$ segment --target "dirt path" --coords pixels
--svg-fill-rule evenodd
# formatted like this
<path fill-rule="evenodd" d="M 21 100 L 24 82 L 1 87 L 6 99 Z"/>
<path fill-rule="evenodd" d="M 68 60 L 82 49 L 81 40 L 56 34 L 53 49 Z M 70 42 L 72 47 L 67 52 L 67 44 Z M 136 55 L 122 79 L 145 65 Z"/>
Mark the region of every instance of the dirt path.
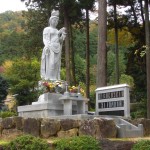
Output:
<path fill-rule="evenodd" d="M 104 139 L 101 141 L 102 145 L 102 150 L 132 150 L 130 149 L 134 146 L 132 145 L 136 142 L 130 141 L 112 141 L 105 139 Z"/>

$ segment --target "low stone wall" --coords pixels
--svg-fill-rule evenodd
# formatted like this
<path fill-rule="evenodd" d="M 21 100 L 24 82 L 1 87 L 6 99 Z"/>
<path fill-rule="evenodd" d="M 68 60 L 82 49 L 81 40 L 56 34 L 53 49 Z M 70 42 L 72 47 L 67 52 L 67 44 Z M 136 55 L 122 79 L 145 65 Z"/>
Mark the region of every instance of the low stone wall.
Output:
<path fill-rule="evenodd" d="M 96 139 L 107 138 L 115 138 L 117 134 L 117 129 L 115 124 L 113 120 L 109 120 L 100 118 L 81 120 L 65 119 L 60 120 L 54 119 L 46 119 L 42 118 L 38 119 L 32 118 L 12 117 L 8 117 L 10 118 L 0 119 L 0 135 L 1 137 L 15 133 L 18 134 L 29 134 L 40 137 L 45 138 L 54 137 L 67 137 L 85 135 L 90 135 L 96 138 Z"/>

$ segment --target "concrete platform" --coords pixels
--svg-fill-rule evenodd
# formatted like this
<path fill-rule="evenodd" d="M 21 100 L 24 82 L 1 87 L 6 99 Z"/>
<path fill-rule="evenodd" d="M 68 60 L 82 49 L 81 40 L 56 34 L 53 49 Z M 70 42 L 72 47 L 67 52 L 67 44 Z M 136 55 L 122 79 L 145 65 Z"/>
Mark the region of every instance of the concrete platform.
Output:
<path fill-rule="evenodd" d="M 18 106 L 18 112 L 19 116 L 27 118 L 48 118 L 54 116 L 70 115 L 81 114 L 85 114 L 86 110 L 86 100 L 88 99 L 81 97 L 77 97 L 65 96 L 61 94 L 57 93 L 47 93 L 40 95 L 40 96 L 37 102 L 33 102 L 32 105 Z"/>

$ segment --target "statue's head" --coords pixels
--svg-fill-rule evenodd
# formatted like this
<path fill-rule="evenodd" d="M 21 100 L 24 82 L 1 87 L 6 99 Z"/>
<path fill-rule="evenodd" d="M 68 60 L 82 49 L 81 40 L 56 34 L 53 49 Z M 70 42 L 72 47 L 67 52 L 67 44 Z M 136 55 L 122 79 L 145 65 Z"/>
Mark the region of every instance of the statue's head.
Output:
<path fill-rule="evenodd" d="M 55 18 L 53 17 L 59 18 L 59 12 L 60 11 L 56 10 L 53 9 L 51 13 L 51 17 L 49 18 Z"/>
<path fill-rule="evenodd" d="M 51 18 L 50 16 L 49 21 L 53 18 L 58 18 L 59 20 L 59 12 L 60 11 L 56 10 L 53 9 L 51 13 Z"/>
<path fill-rule="evenodd" d="M 50 26 L 55 26 L 56 27 L 58 23 L 59 17 L 59 11 L 57 10 L 52 10 L 51 15 L 50 19 L 49 17 L 49 22 Z"/>

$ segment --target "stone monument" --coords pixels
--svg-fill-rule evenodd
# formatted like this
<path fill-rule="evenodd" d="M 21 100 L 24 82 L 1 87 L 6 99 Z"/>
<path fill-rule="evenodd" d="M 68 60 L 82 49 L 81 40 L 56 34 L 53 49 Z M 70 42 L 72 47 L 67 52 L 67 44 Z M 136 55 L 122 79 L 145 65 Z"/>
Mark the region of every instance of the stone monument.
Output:
<path fill-rule="evenodd" d="M 124 116 L 128 118 L 130 118 L 130 93 L 129 95 L 130 88 L 128 84 L 121 84 L 117 85 L 103 87 L 100 87 L 96 89 L 96 114 L 99 115 L 109 115 L 120 116 Z"/>
<path fill-rule="evenodd" d="M 87 105 L 88 99 L 83 97 L 80 93 L 80 89 L 73 97 L 68 90 L 68 86 L 66 82 L 67 81 L 63 81 L 60 79 L 61 59 L 61 54 L 63 42 L 65 40 L 66 34 L 66 30 L 64 27 L 59 30 L 56 27 L 58 23 L 59 19 L 59 11 L 55 10 L 53 10 L 49 19 L 49 26 L 43 29 L 43 40 L 44 46 L 41 59 L 41 70 L 40 68 L 41 81 L 39 81 L 39 88 L 42 89 L 46 88 L 46 92 L 45 90 L 39 97 L 37 102 L 33 102 L 32 105 L 20 106 L 19 105 L 18 110 L 19 116 L 26 117 L 44 118 L 46 117 L 47 118 L 51 116 L 67 115 L 80 114 L 84 114 L 88 111 L 87 109 Z"/>

